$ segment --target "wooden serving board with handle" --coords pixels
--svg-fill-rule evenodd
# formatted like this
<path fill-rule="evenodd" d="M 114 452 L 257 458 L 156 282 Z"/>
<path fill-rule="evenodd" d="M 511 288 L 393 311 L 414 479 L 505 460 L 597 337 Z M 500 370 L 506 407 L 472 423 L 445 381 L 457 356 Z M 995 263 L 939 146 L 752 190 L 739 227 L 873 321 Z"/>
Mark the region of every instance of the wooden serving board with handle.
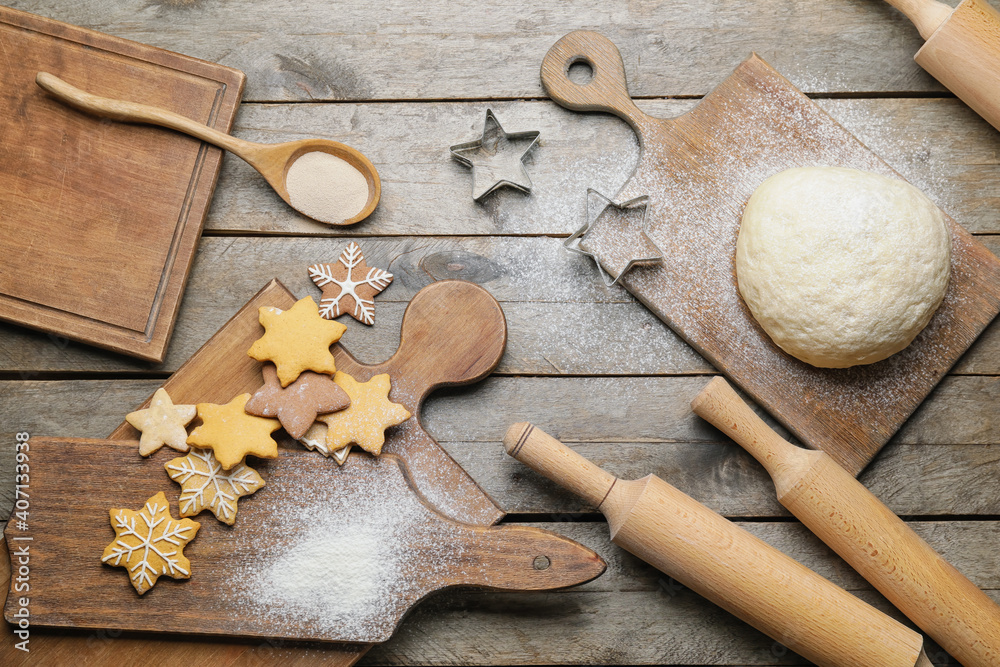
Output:
<path fill-rule="evenodd" d="M 32 626 L 117 629 L 152 632 L 351 642 L 387 641 L 405 614 L 429 593 L 455 585 L 498 590 L 538 590 L 558 588 L 585 582 L 603 573 L 606 565 L 592 550 L 542 529 L 524 526 L 486 526 L 455 522 L 440 514 L 418 493 L 401 458 L 387 453 L 378 459 L 357 451 L 342 465 L 293 444 L 281 449 L 277 459 L 249 464 L 260 472 L 267 485 L 240 502 L 234 527 L 225 525 L 206 512 L 194 517 L 202 526 L 184 552 L 191 562 L 192 579 L 178 581 L 163 577 L 140 598 L 133 589 L 124 570 L 100 563 L 101 552 L 115 537 L 107 518 L 110 508 L 141 509 L 149 496 L 167 490 L 173 516 L 177 517 L 176 488 L 162 467 L 179 453 L 162 449 L 148 459 L 139 458 L 135 441 L 51 438 L 34 438 L 29 442 L 32 466 L 30 544 L 37 557 L 32 560 L 30 609 Z M 15 548 L 24 534 L 11 527 L 6 537 Z M 5 611 L 9 622 L 17 608 L 12 594 Z"/>
<path fill-rule="evenodd" d="M 222 151 L 191 138 L 161 129 L 109 122 L 81 114 L 52 98 L 34 83 L 37 71 L 49 71 L 80 87 L 109 96 L 164 107 L 222 132 L 229 132 L 241 98 L 245 75 L 237 70 L 0 6 L 0 46 L 6 57 L 0 73 L 0 246 L 0 318 L 151 361 L 162 362 L 221 165 Z"/>
<path fill-rule="evenodd" d="M 567 34 L 550 49 L 541 66 L 542 83 L 554 101 L 572 110 L 609 112 L 626 120 L 638 136 L 642 153 L 634 172 L 614 199 L 620 202 L 647 195 L 646 233 L 664 254 L 662 264 L 636 267 L 622 275 L 619 282 L 809 447 L 824 450 L 848 471 L 857 476 L 1000 311 L 1000 262 L 956 222 L 946 215 L 952 236 L 952 273 L 945 299 L 929 324 L 908 348 L 879 363 L 847 369 L 820 369 L 801 362 L 777 348 L 755 321 L 738 294 L 734 264 L 735 246 L 745 202 L 765 178 L 789 168 L 811 166 L 849 167 L 901 178 L 897 173 L 755 54 L 745 61 L 692 111 L 671 119 L 654 118 L 639 110 L 629 96 L 622 57 L 614 44 L 598 33 L 583 31 Z M 582 240 L 610 275 L 618 277 L 642 239 L 613 226 L 597 224 Z M 569 80 L 569 66 L 583 61 L 592 67 L 593 79 L 582 85 Z"/>
<path fill-rule="evenodd" d="M 486 377 L 500 361 L 506 342 L 506 323 L 500 306 L 483 288 L 460 281 L 440 281 L 423 288 L 411 301 L 403 318 L 400 349 L 389 361 L 373 366 L 360 365 L 339 343 L 333 349 L 338 368 L 363 381 L 380 372 L 389 372 L 393 383 L 390 399 L 406 406 L 415 417 L 389 430 L 383 451 L 404 458 L 413 484 L 433 506 L 455 520 L 482 526 L 493 525 L 505 514 L 450 456 L 419 425 L 422 400 L 438 385 L 471 383 Z M 234 395 L 255 390 L 262 383 L 261 364 L 245 353 L 263 332 L 257 317 L 260 306 L 289 309 L 297 299 L 275 279 L 263 288 L 163 384 L 175 402 L 227 401 Z M 140 651 L 154 662 L 190 662 L 196 655 L 198 664 L 212 665 L 239 652 L 270 654 L 272 644 L 248 646 L 229 643 L 198 643 L 196 651 L 188 641 L 147 638 L 138 647 L 132 639 L 98 644 L 102 660 L 111 662 Z M 369 644 L 325 644 L 308 650 L 285 646 L 289 654 L 319 654 L 325 664 L 351 665 L 367 651 Z M 54 656 L 72 656 L 85 646 L 89 652 L 95 648 L 85 637 L 55 636 L 32 633 L 32 648 L 52 646 Z M 135 441 L 140 434 L 124 420 L 109 439 Z M 175 509 L 180 488 L 163 474 L 163 483 L 151 491 L 164 490 Z M 169 452 L 147 463 L 160 474 Z M 302 447 L 279 439 L 283 449 Z M 9 646 L 14 642 L 9 632 L 2 640 Z M 149 400 L 132 409 L 148 407 Z"/>

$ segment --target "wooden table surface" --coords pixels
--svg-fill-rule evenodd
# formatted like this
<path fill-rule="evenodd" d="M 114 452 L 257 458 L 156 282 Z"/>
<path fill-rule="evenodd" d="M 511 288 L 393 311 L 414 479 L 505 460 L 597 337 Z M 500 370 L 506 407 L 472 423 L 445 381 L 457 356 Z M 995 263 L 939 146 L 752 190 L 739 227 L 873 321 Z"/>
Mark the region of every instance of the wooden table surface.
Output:
<path fill-rule="evenodd" d="M 383 182 L 382 202 L 373 217 L 348 229 L 334 229 L 304 218 L 283 204 L 251 167 L 227 154 L 165 363 L 152 365 L 0 323 L 0 515 L 6 517 L 13 503 L 14 434 L 103 437 L 273 276 L 299 295 L 318 295 L 305 270 L 310 263 L 333 261 L 350 240 L 358 241 L 371 265 L 388 268 L 397 278 L 378 300 L 374 328 L 346 320 L 345 344 L 366 363 L 382 360 L 395 349 L 403 308 L 418 289 L 434 279 L 461 278 L 486 286 L 504 306 L 509 326 L 508 350 L 496 374 L 478 386 L 439 392 L 427 402 L 424 424 L 515 521 L 540 525 L 596 548 L 609 563 L 608 573 L 583 587 L 549 594 L 448 592 L 423 603 L 391 640 L 363 657 L 363 664 L 651 663 L 733 665 L 801 664 L 803 660 L 614 546 L 600 514 L 504 455 L 499 441 L 510 423 L 529 419 L 620 477 L 655 473 L 861 597 L 898 617 L 883 598 L 779 506 L 763 468 L 689 411 L 688 403 L 715 371 L 621 288 L 605 288 L 589 260 L 563 251 L 560 242 L 583 222 L 587 186 L 612 195 L 630 174 L 639 150 L 627 125 L 607 115 L 571 113 L 546 100 L 537 75 L 546 50 L 564 33 L 581 28 L 602 31 L 622 49 L 632 93 L 646 112 L 669 117 L 690 108 L 754 50 L 995 251 L 1000 253 L 1000 135 L 914 64 L 919 34 L 902 16 L 878 0 L 756 0 L 504 3 L 493 0 L 360 2 L 227 0 L 23 0 L 13 7 L 242 69 L 249 76 L 234 135 L 271 142 L 321 135 L 357 147 L 376 164 Z M 1000 374 L 1000 324 L 994 323 L 860 478 L 976 584 L 1000 600 Z M 489 107 L 508 131 L 540 130 L 542 139 L 527 164 L 534 188 L 530 195 L 506 189 L 473 203 L 470 171 L 449 157 L 448 146 L 477 138 Z M 323 657 L 269 645 L 265 651 L 231 653 L 227 663 L 265 664 L 269 657 Z M 84 664 L 117 638 L 96 634 L 79 657 Z M 934 664 L 955 662 L 930 644 Z"/>

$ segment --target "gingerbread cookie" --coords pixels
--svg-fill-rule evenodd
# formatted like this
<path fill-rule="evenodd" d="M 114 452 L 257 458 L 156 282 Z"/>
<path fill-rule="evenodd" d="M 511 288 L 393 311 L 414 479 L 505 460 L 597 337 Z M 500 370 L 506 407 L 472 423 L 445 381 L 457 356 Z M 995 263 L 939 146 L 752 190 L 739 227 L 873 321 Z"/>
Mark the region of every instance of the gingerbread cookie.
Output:
<path fill-rule="evenodd" d="M 253 455 L 263 458 L 277 458 L 277 442 L 269 435 L 281 426 L 277 420 L 264 418 L 247 414 L 243 409 L 250 397 L 249 392 L 235 397 L 228 404 L 222 405 L 207 403 L 197 403 L 198 414 L 204 423 L 193 430 L 187 440 L 188 444 L 205 449 L 212 449 L 223 469 L 228 470 L 242 462 L 246 455 Z"/>
<path fill-rule="evenodd" d="M 257 472 L 243 463 L 238 464 L 228 471 L 224 471 L 211 450 L 195 450 L 186 456 L 173 459 L 164 466 L 169 476 L 181 486 L 181 494 L 179 499 L 180 517 L 194 516 L 207 508 L 222 522 L 232 526 L 235 522 L 239 498 L 250 495 L 266 484 Z"/>
<path fill-rule="evenodd" d="M 333 374 L 336 370 L 334 358 L 329 348 L 334 343 L 338 341 L 346 329 L 344 325 L 324 319 L 319 315 L 316 304 L 310 296 L 297 301 L 287 312 L 271 307 L 260 307 L 259 320 L 265 329 L 265 334 L 254 343 L 248 352 L 249 356 L 260 361 L 272 361 L 276 365 L 278 377 L 282 387 L 286 387 L 297 378 L 302 371 L 309 370 L 319 373 Z"/>
<path fill-rule="evenodd" d="M 319 414 L 325 414 L 346 408 L 351 402 L 347 394 L 330 376 L 309 371 L 302 372 L 296 380 L 283 389 L 278 380 L 276 368 L 270 364 L 265 364 L 262 371 L 265 384 L 257 390 L 245 406 L 245 412 L 256 416 L 277 418 L 290 436 L 295 439 L 301 439 Z"/>
<path fill-rule="evenodd" d="M 332 452 L 351 444 L 356 444 L 366 451 L 377 456 L 380 452 L 385 439 L 384 432 L 386 428 L 403 422 L 411 416 L 410 412 L 402 405 L 389 401 L 388 397 L 391 387 L 389 374 L 377 375 L 367 382 L 360 383 L 346 373 L 336 372 L 335 381 L 348 393 L 352 404 L 345 410 L 318 417 L 328 428 L 326 445 L 328 450 Z"/>
<path fill-rule="evenodd" d="M 190 562 L 183 554 L 183 548 L 196 536 L 201 524 L 190 519 L 172 519 L 164 492 L 160 492 L 147 500 L 143 509 L 137 512 L 129 509 L 113 509 L 109 511 L 111 524 L 117 536 L 105 549 L 101 561 L 110 565 L 127 568 L 132 585 L 141 596 L 155 584 L 159 576 L 164 575 L 177 579 L 186 579 L 190 577 Z"/>
<path fill-rule="evenodd" d="M 154 394 L 148 408 L 132 412 L 126 415 L 126 421 L 142 433 L 138 452 L 143 456 L 148 456 L 155 452 L 165 444 L 181 453 L 188 451 L 186 426 L 193 420 L 196 414 L 195 405 L 174 404 L 166 390 L 161 387 Z"/>
<path fill-rule="evenodd" d="M 332 457 L 338 465 L 343 465 L 346 460 L 351 448 L 351 444 L 331 452 L 327 446 L 327 438 L 328 428 L 325 423 L 317 421 L 313 423 L 305 433 L 299 440 L 307 449 L 318 451 L 326 457 Z"/>
<path fill-rule="evenodd" d="M 374 323 L 374 297 L 386 288 L 393 280 L 392 274 L 381 269 L 368 267 L 361 251 L 355 242 L 351 242 L 335 264 L 316 264 L 309 267 L 309 274 L 312 280 L 323 291 L 319 306 L 319 314 L 326 318 L 334 319 L 347 312 L 355 319 L 370 326 Z"/>

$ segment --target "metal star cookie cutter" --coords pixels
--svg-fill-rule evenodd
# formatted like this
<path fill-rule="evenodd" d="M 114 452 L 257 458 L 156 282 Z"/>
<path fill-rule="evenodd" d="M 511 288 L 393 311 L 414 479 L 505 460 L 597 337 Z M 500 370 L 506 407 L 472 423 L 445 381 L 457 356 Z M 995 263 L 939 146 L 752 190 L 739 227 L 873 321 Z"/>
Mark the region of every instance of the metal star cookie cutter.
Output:
<path fill-rule="evenodd" d="M 482 137 L 477 140 L 450 146 L 451 156 L 473 170 L 473 199 L 478 202 L 495 190 L 506 185 L 527 193 L 531 191 L 531 182 L 524 165 L 524 159 L 538 142 L 539 131 L 529 131 L 510 133 L 505 132 L 491 109 L 487 109 Z M 516 144 L 529 141 L 528 145 L 518 156 Z"/>
<path fill-rule="evenodd" d="M 593 259 L 606 286 L 611 287 L 634 266 L 654 264 L 663 261 L 663 252 L 646 232 L 645 218 L 648 201 L 648 196 L 644 195 L 619 203 L 591 188 L 587 188 L 588 215 L 586 223 L 562 243 L 567 250 Z M 630 257 L 624 268 L 614 277 L 610 276 L 604 267 L 598 254 L 586 248 L 584 236 L 597 230 L 598 226 L 615 225 L 614 232 L 619 233 L 633 232 L 636 237 L 631 247 L 643 251 L 637 256 Z M 607 220 L 603 215 L 610 209 L 616 213 L 615 220 Z M 633 222 L 638 215 L 638 223 Z"/>

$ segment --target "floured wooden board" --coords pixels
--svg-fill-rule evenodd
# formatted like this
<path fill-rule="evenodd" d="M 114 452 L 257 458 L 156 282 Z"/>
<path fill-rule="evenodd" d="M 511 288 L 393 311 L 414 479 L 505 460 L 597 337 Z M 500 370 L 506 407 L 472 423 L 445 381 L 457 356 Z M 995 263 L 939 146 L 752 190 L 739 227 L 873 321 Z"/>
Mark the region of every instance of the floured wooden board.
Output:
<path fill-rule="evenodd" d="M 416 344 L 416 354 L 434 352 L 424 358 L 429 362 L 446 355 L 463 367 L 448 378 L 453 383 L 473 382 L 486 376 L 500 361 L 506 342 L 506 324 L 500 305 L 482 288 L 461 281 L 441 281 L 424 288 L 411 300 L 404 322 L 415 308 L 418 314 L 422 303 L 431 307 L 429 315 L 440 317 L 437 336 L 419 327 L 401 335 L 401 343 Z M 394 452 L 407 460 L 409 473 L 422 493 L 439 511 L 443 510 L 454 519 L 477 525 L 492 525 L 505 515 L 470 477 L 419 425 L 420 404 L 433 387 L 432 382 L 444 382 L 425 371 L 417 381 L 399 382 L 394 374 L 390 400 L 401 403 L 416 417 L 388 430 L 383 452 Z M 176 403 L 223 402 L 240 393 L 253 391 L 262 384 L 261 365 L 245 353 L 264 330 L 258 322 L 258 308 L 268 306 L 290 309 L 296 298 L 275 279 L 266 285 L 163 384 Z M 338 343 L 333 349 L 337 367 L 363 380 L 381 372 L 394 373 L 407 364 L 420 366 L 421 360 L 399 352 L 382 365 L 370 366 L 359 365 Z M 368 649 L 370 644 L 333 644 L 309 650 L 322 652 L 324 664 L 353 665 Z M 185 660 L 191 647 L 186 643 L 152 639 L 159 661 Z M 136 440 L 140 434 L 125 421 L 109 437 L 116 440 Z M 213 644 L 210 649 L 223 656 L 232 648 L 226 644 Z M 464 294 L 468 300 L 465 307 L 449 298 Z M 301 448 L 279 437 L 281 447 Z M 148 400 L 132 409 L 148 407 Z M 205 653 L 209 645 L 201 645 L 199 651 Z M 447 366 L 436 366 L 438 374 Z M 457 314 L 461 319 L 448 321 Z M 428 347 L 420 347 L 429 338 Z M 81 649 L 87 641 L 81 638 Z"/>
<path fill-rule="evenodd" d="M 0 238 L 0 318 L 148 360 L 162 361 L 220 168 L 222 151 L 186 136 L 158 128 L 103 121 L 71 109 L 46 95 L 33 81 L 38 71 L 48 71 L 76 86 L 99 95 L 150 104 L 173 111 L 228 133 L 241 98 L 245 76 L 236 70 L 13 10 L 0 7 L 0 53 L 5 55 L 0 74 Z"/>
<path fill-rule="evenodd" d="M 792 167 L 829 165 L 867 170 L 898 178 L 898 174 L 757 56 L 752 56 L 693 110 L 674 119 L 656 119 L 641 112 L 630 100 L 620 53 L 610 41 L 594 32 L 573 32 L 552 46 L 542 65 L 542 81 L 553 100 L 570 109 L 613 113 L 628 121 L 639 137 L 642 152 L 636 170 L 615 198 L 623 202 L 642 195 L 650 197 L 645 218 L 650 239 L 665 253 L 662 265 L 634 268 L 620 277 L 623 286 L 810 447 L 822 449 L 857 476 L 1000 311 L 1000 262 L 950 217 L 946 219 L 952 232 L 952 274 L 945 300 L 927 327 L 907 349 L 881 362 L 850 369 L 818 369 L 793 358 L 774 345 L 752 317 L 738 293 L 734 265 L 735 245 L 745 201 L 766 177 Z M 584 239 L 610 275 L 618 275 L 641 240 L 610 225 L 596 226 Z M 568 65 L 583 60 L 592 66 L 594 75 L 589 83 L 579 86 L 568 79 Z"/>
<path fill-rule="evenodd" d="M 161 579 L 141 597 L 134 592 L 124 569 L 101 564 L 101 553 L 115 536 L 107 517 L 111 508 L 141 509 L 149 496 L 166 490 L 173 517 L 177 516 L 177 489 L 162 467 L 178 454 L 164 448 L 148 459 L 139 458 L 133 441 L 32 438 L 32 536 L 31 614 L 32 626 L 121 629 L 134 631 L 375 643 L 389 638 L 404 615 L 428 593 L 455 585 L 501 590 L 545 590 L 583 583 L 604 572 L 604 562 L 590 549 L 541 529 L 523 526 L 476 526 L 454 522 L 437 513 L 413 487 L 402 460 L 389 454 L 377 458 L 353 452 L 343 466 L 295 445 L 280 450 L 278 459 L 249 462 L 266 479 L 266 486 L 240 501 L 235 526 L 225 526 L 206 511 L 194 518 L 202 526 L 183 554 L 192 562 L 190 580 Z M 18 607 L 12 594 L 5 612 L 9 621 Z M 10 528 L 9 545 L 20 545 L 12 538 L 25 535 Z M 538 558 L 547 559 L 548 567 L 537 568 Z"/>

